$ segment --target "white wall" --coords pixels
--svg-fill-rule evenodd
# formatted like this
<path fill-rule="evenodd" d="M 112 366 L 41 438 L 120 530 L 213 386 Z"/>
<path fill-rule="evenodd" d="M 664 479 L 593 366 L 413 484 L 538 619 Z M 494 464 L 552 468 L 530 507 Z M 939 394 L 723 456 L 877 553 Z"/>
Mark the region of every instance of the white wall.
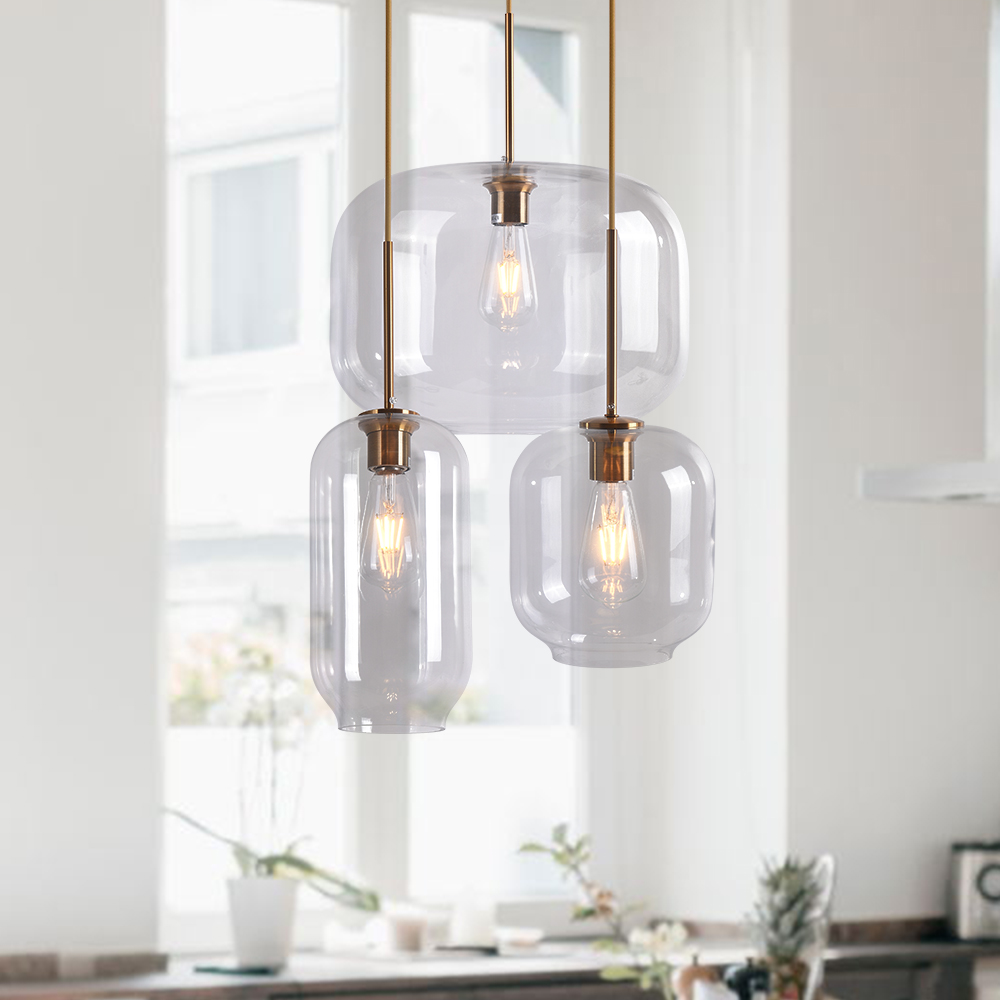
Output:
<path fill-rule="evenodd" d="M 993 507 L 883 505 L 857 500 L 854 479 L 859 466 L 981 457 L 983 432 L 988 0 L 944 4 L 936 0 L 796 0 L 791 19 L 791 254 L 789 634 L 789 831 L 791 848 L 804 853 L 831 849 L 841 861 L 838 914 L 842 918 L 903 917 L 942 913 L 948 843 L 955 838 L 995 837 L 1000 830 L 1000 795 L 995 778 L 1000 749 L 994 709 L 999 701 L 1000 511 Z"/>
<path fill-rule="evenodd" d="M 705 447 L 718 478 L 717 583 L 713 614 L 703 631 L 679 648 L 670 667 L 600 682 L 619 722 L 608 742 L 623 740 L 635 767 L 621 777 L 615 843 L 625 845 L 617 880 L 667 912 L 705 920 L 737 921 L 745 914 L 760 853 L 833 851 L 840 863 L 838 918 L 918 917 L 943 913 L 948 844 L 954 839 L 998 834 L 1000 795 L 994 792 L 1000 733 L 991 719 L 999 694 L 1000 519 L 996 508 L 873 504 L 856 498 L 859 466 L 981 457 L 983 442 L 988 0 L 957 4 L 906 0 L 759 0 L 749 3 L 629 5 L 621 16 L 624 63 L 619 131 L 621 169 L 653 183 L 675 207 L 688 235 L 692 278 L 691 363 L 684 385 L 653 419 L 678 427 Z M 662 779 L 650 786 L 636 779 L 649 757 L 661 761 Z"/>
<path fill-rule="evenodd" d="M 158 816 L 158 710 L 157 683 L 163 379 L 162 305 L 163 13 L 159 1 L 95 0 L 81 5 L 52 0 L 6 0 L 0 7 L 0 86 L 2 226 L 0 234 L 0 487 L 3 515 L 0 521 L 0 951 L 60 947 L 148 947 L 155 943 Z"/>

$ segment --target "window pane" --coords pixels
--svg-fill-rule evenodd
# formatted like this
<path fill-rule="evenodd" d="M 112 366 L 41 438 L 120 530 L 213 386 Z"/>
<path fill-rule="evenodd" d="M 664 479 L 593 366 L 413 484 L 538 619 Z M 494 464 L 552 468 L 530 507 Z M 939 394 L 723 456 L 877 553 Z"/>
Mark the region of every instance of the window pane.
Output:
<path fill-rule="evenodd" d="M 462 438 L 469 457 L 472 491 L 474 664 L 469 686 L 449 720 L 448 740 L 412 740 L 409 749 L 409 890 L 415 897 L 433 900 L 452 897 L 471 887 L 504 900 L 566 895 L 566 886 L 551 866 L 535 864 L 515 853 L 521 841 L 543 837 L 557 822 L 576 819 L 579 794 L 577 740 L 572 711 L 572 668 L 554 663 L 545 648 L 520 627 L 511 605 L 509 585 L 509 542 L 508 494 L 511 468 L 529 439 L 524 437 L 476 435 Z M 411 17 L 411 160 L 415 166 L 458 161 L 498 159 L 503 151 L 503 30 L 497 23 L 468 18 L 414 13 Z M 515 155 L 550 161 L 577 159 L 578 109 L 577 41 L 573 35 L 556 31 L 515 27 Z"/>
<path fill-rule="evenodd" d="M 414 167 L 440 163 L 500 159 L 504 149 L 504 46 L 502 25 L 477 19 L 416 13 L 410 20 L 410 42 L 412 110 L 410 129 L 411 156 Z M 565 162 L 577 159 L 578 111 L 577 38 L 570 33 L 515 26 L 515 156 L 551 162 Z"/>
<path fill-rule="evenodd" d="M 290 345 L 296 341 L 298 321 L 299 226 L 298 161 L 284 160 L 195 175 L 190 182 L 189 257 L 189 355 L 199 357 Z"/>
<path fill-rule="evenodd" d="M 421 899 L 449 898 L 473 886 L 502 900 L 566 893 L 566 886 L 552 866 L 532 865 L 514 853 L 521 842 L 541 837 L 558 822 L 575 820 L 578 796 L 576 733 L 572 723 L 572 668 L 554 662 L 545 648 L 519 625 L 510 601 L 509 568 L 510 532 L 518 529 L 509 523 L 509 481 L 512 467 L 530 437 L 474 435 L 462 437 L 470 462 L 473 527 L 473 668 L 469 686 L 450 717 L 448 740 L 411 740 L 410 750 L 410 893 Z"/>
<path fill-rule="evenodd" d="M 309 835 L 303 854 L 334 869 L 350 867 L 345 743 L 309 678 L 308 468 L 312 450 L 325 432 L 353 408 L 339 389 L 322 350 L 325 335 L 329 248 L 345 189 L 342 121 L 345 15 L 340 5 L 289 0 L 169 0 L 168 102 L 173 200 L 168 208 L 172 238 L 170 298 L 172 357 L 214 357 L 190 391 L 190 366 L 181 363 L 171 374 L 167 437 L 167 607 L 169 690 L 164 801 L 224 835 L 245 838 L 258 852 L 285 847 L 293 837 Z M 164 903 L 167 916 L 225 912 L 225 879 L 237 872 L 230 850 L 170 818 L 164 834 Z M 304 331 L 316 331 L 316 355 L 297 368 L 279 369 L 263 349 L 300 342 Z M 329 902 L 303 891 L 299 906 L 331 912 Z"/>

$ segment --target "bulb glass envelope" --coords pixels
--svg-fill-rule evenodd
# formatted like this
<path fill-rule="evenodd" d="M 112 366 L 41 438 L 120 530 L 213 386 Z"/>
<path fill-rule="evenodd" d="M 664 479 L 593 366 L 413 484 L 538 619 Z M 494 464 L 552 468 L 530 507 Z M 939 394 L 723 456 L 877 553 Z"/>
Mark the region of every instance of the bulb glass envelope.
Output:
<path fill-rule="evenodd" d="M 509 267 L 498 267 L 498 229 L 492 224 L 490 184 L 506 169 L 503 164 L 469 163 L 415 169 L 392 177 L 395 296 L 395 392 L 419 413 L 466 433 L 537 433 L 575 422 L 583 415 L 603 411 L 605 403 L 607 170 L 577 165 L 520 163 L 509 168 L 533 186 L 527 196 L 527 224 L 517 227 L 518 244 L 530 244 Z M 620 411 L 643 415 L 664 399 L 683 378 L 688 352 L 688 266 L 683 234 L 671 209 L 652 188 L 620 176 L 616 188 L 620 260 L 619 333 L 619 401 Z M 369 187 L 350 204 L 336 229 L 332 259 L 330 354 L 339 383 L 360 407 L 379 406 L 382 392 L 382 296 L 380 246 L 383 222 L 383 183 Z M 511 295 L 528 285 L 534 296 L 531 303 Z M 488 283 L 499 283 L 491 306 Z"/>
<path fill-rule="evenodd" d="M 440 731 L 466 686 L 471 668 L 471 555 L 468 459 L 458 439 L 445 428 L 419 415 L 410 438 L 408 470 L 376 474 L 369 469 L 367 433 L 372 417 L 363 414 L 342 422 L 321 439 L 311 465 L 311 652 L 314 683 L 336 715 L 339 729 L 356 732 L 413 733 Z"/>
<path fill-rule="evenodd" d="M 580 428 L 565 428 L 544 434 L 528 445 L 516 463 L 511 478 L 511 597 L 518 619 L 528 631 L 546 643 L 557 661 L 579 666 L 616 667 L 655 664 L 670 658 L 675 647 L 702 627 L 712 605 L 715 500 L 714 477 L 707 459 L 695 443 L 673 430 L 647 426 L 635 431 L 633 479 L 623 484 L 594 483 L 590 479 L 588 436 Z"/>

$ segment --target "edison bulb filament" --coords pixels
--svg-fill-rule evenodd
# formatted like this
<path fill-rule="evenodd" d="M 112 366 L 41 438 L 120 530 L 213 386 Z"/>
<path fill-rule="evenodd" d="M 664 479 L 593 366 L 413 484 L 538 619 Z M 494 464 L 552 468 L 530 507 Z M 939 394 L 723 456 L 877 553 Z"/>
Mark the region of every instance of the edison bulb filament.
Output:
<path fill-rule="evenodd" d="M 593 490 L 581 556 L 580 580 L 584 590 L 590 597 L 613 609 L 638 595 L 645 584 L 645 563 L 641 537 L 630 486 L 624 482 L 597 482 Z"/>
<path fill-rule="evenodd" d="M 377 472 L 370 479 L 361 532 L 361 573 L 363 581 L 378 586 L 388 597 L 407 585 L 420 582 L 420 558 L 416 516 L 416 506 L 406 472 Z"/>
<path fill-rule="evenodd" d="M 480 288 L 479 309 L 484 319 L 505 333 L 514 333 L 534 316 L 537 308 L 535 282 L 526 225 L 503 224 L 494 226 Z"/>

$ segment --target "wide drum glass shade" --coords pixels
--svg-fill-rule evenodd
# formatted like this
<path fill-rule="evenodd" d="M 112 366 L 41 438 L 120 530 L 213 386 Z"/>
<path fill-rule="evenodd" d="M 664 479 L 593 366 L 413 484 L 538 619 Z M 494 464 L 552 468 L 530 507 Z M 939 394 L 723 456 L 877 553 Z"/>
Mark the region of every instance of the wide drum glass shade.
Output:
<path fill-rule="evenodd" d="M 712 604 L 715 495 L 713 472 L 702 450 L 680 433 L 657 427 L 644 427 L 634 442 L 634 479 L 620 484 L 593 483 L 589 478 L 588 441 L 583 431 L 572 427 L 541 435 L 524 450 L 511 476 L 511 595 L 515 611 L 524 628 L 548 645 L 555 660 L 575 665 L 613 667 L 655 664 L 670 658 L 675 647 L 702 627 Z"/>
<path fill-rule="evenodd" d="M 572 423 L 584 414 L 603 411 L 605 391 L 607 172 L 598 168 L 557 164 L 518 164 L 514 169 L 531 183 L 526 225 L 492 225 L 489 185 L 503 164 L 471 163 L 416 169 L 392 177 L 395 292 L 395 388 L 399 398 L 423 414 L 462 432 L 536 433 Z M 685 245 L 678 221 L 665 201 L 649 187 L 621 176 L 616 180 L 620 291 L 619 404 L 621 411 L 642 416 L 664 399 L 683 377 L 687 355 L 688 274 Z M 337 227 L 332 255 L 331 354 L 337 378 L 352 399 L 364 409 L 380 405 L 382 389 L 382 276 L 383 184 L 378 182 L 352 201 Z"/>
<path fill-rule="evenodd" d="M 367 440 L 359 418 L 348 419 L 329 432 L 316 448 L 311 467 L 311 652 L 313 681 L 334 712 L 341 730 L 376 733 L 413 733 L 439 731 L 466 686 L 471 668 L 471 624 L 470 619 L 471 557 L 468 462 L 461 444 L 448 430 L 422 416 L 412 436 L 409 470 L 390 476 L 374 474 L 367 468 Z"/>

